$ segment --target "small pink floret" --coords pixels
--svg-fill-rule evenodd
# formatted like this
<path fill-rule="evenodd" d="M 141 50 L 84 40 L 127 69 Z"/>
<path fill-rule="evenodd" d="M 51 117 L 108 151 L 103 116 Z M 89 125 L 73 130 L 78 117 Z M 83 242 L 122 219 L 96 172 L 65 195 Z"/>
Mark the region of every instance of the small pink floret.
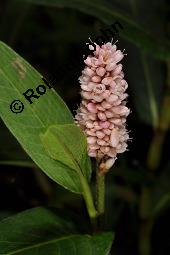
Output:
<path fill-rule="evenodd" d="M 92 103 L 88 103 L 87 106 L 87 110 L 88 108 L 89 112 L 93 113 L 97 113 L 96 104 Z"/>

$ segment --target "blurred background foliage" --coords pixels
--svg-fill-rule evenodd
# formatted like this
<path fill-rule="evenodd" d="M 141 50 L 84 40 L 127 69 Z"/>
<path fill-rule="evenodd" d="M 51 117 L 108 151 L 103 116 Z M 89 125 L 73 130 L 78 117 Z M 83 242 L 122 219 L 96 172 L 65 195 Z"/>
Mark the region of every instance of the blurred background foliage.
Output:
<path fill-rule="evenodd" d="M 112 251 L 114 255 L 136 254 L 147 255 L 151 254 L 162 255 L 170 253 L 170 221 L 169 217 L 170 209 L 170 159 L 169 154 L 170 134 L 168 130 L 170 121 L 170 4 L 164 0 L 142 0 L 105 0 L 101 1 L 79 0 L 0 0 L 0 39 L 10 46 L 28 61 L 45 77 L 55 77 L 55 88 L 74 114 L 80 101 L 78 78 L 83 67 L 83 56 L 87 51 L 86 43 L 89 37 L 93 40 L 102 33 L 99 29 L 107 29 L 116 21 L 120 22 L 123 27 L 113 40 L 120 40 L 117 44 L 120 49 L 126 49 L 127 56 L 123 60 L 125 76 L 129 84 L 129 93 L 128 104 L 132 112 L 128 119 L 128 128 L 133 141 L 129 143 L 129 151 L 121 155 L 107 177 L 107 200 L 105 226 L 106 230 L 114 230 L 116 234 L 115 242 Z M 84 203 L 80 197 L 66 191 L 43 174 L 29 158 L 1 121 L 0 126 L 0 215 L 1 219 L 14 213 L 40 205 L 51 205 L 75 214 L 80 221 L 87 222 L 87 216 L 84 212 Z"/>

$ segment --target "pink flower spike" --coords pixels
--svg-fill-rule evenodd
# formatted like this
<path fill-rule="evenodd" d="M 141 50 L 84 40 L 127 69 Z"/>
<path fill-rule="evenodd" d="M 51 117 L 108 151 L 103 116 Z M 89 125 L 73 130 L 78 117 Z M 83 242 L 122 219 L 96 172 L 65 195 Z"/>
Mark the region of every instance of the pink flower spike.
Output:
<path fill-rule="evenodd" d="M 128 87 L 128 85 L 124 78 L 123 68 L 122 64 L 118 64 L 124 57 L 123 51 L 117 50 L 117 46 L 109 42 L 100 46 L 94 43 L 93 45 L 88 45 L 92 53 L 83 61 L 86 65 L 79 79 L 81 90 L 82 101 L 75 117 L 75 122 L 83 131 L 87 135 L 88 154 L 90 157 L 94 157 L 101 161 L 100 166 L 105 172 L 112 167 L 117 157 L 117 153 L 123 153 L 127 148 L 127 142 L 130 138 L 126 129 L 126 118 L 131 111 L 126 106 L 126 99 L 128 95 L 125 91 Z"/>

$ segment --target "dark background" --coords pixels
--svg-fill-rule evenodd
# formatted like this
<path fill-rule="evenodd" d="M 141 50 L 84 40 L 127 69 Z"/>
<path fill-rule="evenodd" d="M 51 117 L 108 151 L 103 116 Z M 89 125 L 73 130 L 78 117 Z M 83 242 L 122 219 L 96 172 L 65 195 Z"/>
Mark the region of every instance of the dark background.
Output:
<path fill-rule="evenodd" d="M 115 36 L 113 41 L 120 40 L 117 44 L 118 48 L 125 49 L 127 54 L 123 61 L 125 77 L 129 85 L 128 105 L 131 109 L 131 113 L 128 119 L 128 128 L 132 139 L 129 143 L 129 151 L 120 156 L 114 167 L 107 176 L 107 197 L 105 226 L 106 230 L 114 230 L 116 234 L 112 254 L 117 255 L 139 254 L 146 255 L 145 248 L 150 250 L 150 254 L 159 255 L 170 254 L 170 221 L 169 217 L 170 209 L 170 156 L 169 152 L 170 136 L 168 129 L 170 121 L 170 24 L 169 14 L 170 6 L 167 1 L 112 0 L 108 1 L 91 1 L 87 0 L 67 1 L 39 1 L 1 1 L 0 6 L 0 39 L 11 47 L 39 71 L 46 79 L 55 78 L 55 82 L 52 84 L 74 114 L 80 102 L 80 87 L 78 81 L 83 65 L 83 57 L 88 51 L 86 43 L 89 37 L 94 40 L 101 35 L 100 29 L 106 30 L 115 22 L 119 22 L 123 27 Z M 85 208 L 81 197 L 68 192 L 45 176 L 29 158 L 1 121 L 0 126 L 0 218 L 34 207 L 42 205 L 51 205 L 79 215 L 83 221 L 87 221 L 87 216 L 84 212 Z"/>

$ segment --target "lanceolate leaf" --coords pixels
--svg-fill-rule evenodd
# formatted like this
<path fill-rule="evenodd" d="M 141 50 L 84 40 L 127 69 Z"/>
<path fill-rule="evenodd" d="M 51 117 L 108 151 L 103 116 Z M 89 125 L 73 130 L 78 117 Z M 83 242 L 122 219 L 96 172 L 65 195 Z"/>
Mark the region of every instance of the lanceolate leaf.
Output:
<path fill-rule="evenodd" d="M 63 101 L 53 89 L 49 89 L 42 79 L 42 76 L 22 58 L 2 42 L 0 42 L 0 115 L 7 126 L 20 143 L 25 150 L 37 165 L 51 178 L 66 188 L 74 192 L 81 193 L 81 186 L 80 181 L 75 171 L 70 171 L 65 165 L 50 158 L 47 154 L 43 145 L 40 139 L 40 133 L 45 133 L 49 126 L 57 124 L 66 124 L 75 122 L 72 115 Z M 11 111 L 10 106 L 14 100 L 19 100 L 23 103 L 24 107 L 23 111 L 20 113 L 15 113 Z M 23 95 L 28 89 L 32 89 L 39 98 L 32 98 L 32 104 L 29 103 L 27 99 Z M 39 85 L 46 86 L 46 93 L 42 95 L 38 94 L 36 89 Z M 18 110 L 20 106 L 14 105 Z"/>
<path fill-rule="evenodd" d="M 93 0 L 95 1 L 87 0 L 30 0 L 24 0 L 27 2 L 44 5 L 60 7 L 64 7 L 73 8 L 78 10 L 87 14 L 93 15 L 106 24 L 109 25 L 113 24 L 115 21 L 119 21 L 123 27 L 122 31 L 120 28 L 120 36 L 121 36 L 144 50 L 151 53 L 156 57 L 160 59 L 170 59 L 170 44 L 167 40 L 163 39 L 159 39 L 152 36 L 152 31 L 150 32 L 146 31 L 146 27 L 145 29 L 134 20 L 121 11 L 116 9 L 113 5 L 105 4 L 107 3 L 103 1 Z"/>
<path fill-rule="evenodd" d="M 42 208 L 35 208 L 5 219 L 0 222 L 0 254 L 7 255 L 60 255 L 75 255 L 79 254 L 83 255 L 87 255 L 91 254 L 96 255 L 108 255 L 112 244 L 113 238 L 113 233 L 102 233 L 98 235 L 91 236 L 87 235 L 83 235 L 77 234 L 75 227 L 73 223 L 56 215 L 55 211 Z"/>

